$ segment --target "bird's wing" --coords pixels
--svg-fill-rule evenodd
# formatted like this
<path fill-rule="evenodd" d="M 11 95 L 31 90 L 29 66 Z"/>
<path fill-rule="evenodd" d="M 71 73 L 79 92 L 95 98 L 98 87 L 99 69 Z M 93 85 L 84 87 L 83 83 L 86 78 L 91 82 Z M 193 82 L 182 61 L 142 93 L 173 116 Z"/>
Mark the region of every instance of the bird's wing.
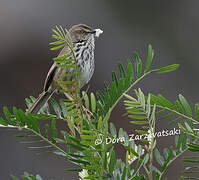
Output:
<path fill-rule="evenodd" d="M 47 91 L 48 90 L 50 86 L 53 81 L 55 73 L 57 69 L 57 63 L 56 62 L 54 63 L 53 64 L 50 69 L 47 75 L 44 85 L 44 91 Z M 65 52 L 67 52 L 68 47 L 64 47 L 59 54 L 58 57 L 61 56 L 65 55 Z"/>
<path fill-rule="evenodd" d="M 53 64 L 50 69 L 45 80 L 44 86 L 44 90 L 45 92 L 48 91 L 49 88 L 53 80 L 57 67 L 57 63 L 53 63 Z"/>

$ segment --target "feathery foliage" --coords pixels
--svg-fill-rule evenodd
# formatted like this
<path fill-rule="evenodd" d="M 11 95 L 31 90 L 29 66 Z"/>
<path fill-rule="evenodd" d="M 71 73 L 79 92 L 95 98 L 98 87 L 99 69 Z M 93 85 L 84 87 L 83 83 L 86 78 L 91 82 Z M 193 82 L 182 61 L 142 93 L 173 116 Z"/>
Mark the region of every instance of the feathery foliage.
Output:
<path fill-rule="evenodd" d="M 154 95 L 150 92 L 147 96 L 138 88 L 135 92 L 135 97 L 129 94 L 130 90 L 134 88 L 143 78 L 152 73 L 160 74 L 176 70 L 179 65 L 175 64 L 157 69 L 151 70 L 151 66 L 154 53 L 151 45 L 148 46 L 148 53 L 146 62 L 144 63 L 139 55 L 135 52 L 132 60 L 129 60 L 126 67 L 118 62 L 118 74 L 112 71 L 112 79 L 111 83 L 105 82 L 103 90 L 89 93 L 85 91 L 80 92 L 80 83 L 79 72 L 76 60 L 75 52 L 73 50 L 73 44 L 68 31 L 60 26 L 53 29 L 53 37 L 56 41 L 49 43 L 54 46 L 50 50 L 58 50 L 62 48 L 68 48 L 68 54 L 53 59 L 57 64 L 58 67 L 66 69 L 74 68 L 74 74 L 66 74 L 62 76 L 76 76 L 74 81 L 58 81 L 62 89 L 61 93 L 74 93 L 75 95 L 71 100 L 65 99 L 56 100 L 52 98 L 41 109 L 38 114 L 27 114 L 22 110 L 15 107 L 11 110 L 6 107 L 2 108 L 4 117 L 0 117 L 0 128 L 11 128 L 23 130 L 24 134 L 20 135 L 21 139 L 26 140 L 33 150 L 51 152 L 63 157 L 72 163 L 76 164 L 80 167 L 76 169 L 67 169 L 67 171 L 72 171 L 79 172 L 80 179 L 88 179 L 93 180 L 97 179 L 136 180 L 154 179 L 161 180 L 170 164 L 187 151 L 195 152 L 196 156 L 184 157 L 184 162 L 192 164 L 185 169 L 186 174 L 198 172 L 198 159 L 199 146 L 198 141 L 199 135 L 196 130 L 199 122 L 199 107 L 196 103 L 194 112 L 184 96 L 179 95 L 179 99 L 172 103 L 161 95 Z M 176 124 L 180 127 L 181 131 L 175 138 L 175 147 L 171 147 L 165 148 L 162 153 L 158 147 L 155 134 L 156 128 L 156 123 L 161 123 L 161 120 L 169 120 L 169 124 Z M 129 125 L 140 127 L 136 131 L 139 135 L 140 144 L 136 144 L 123 128 L 117 130 L 113 122 L 109 122 L 113 110 L 123 97 L 126 110 L 125 116 L 130 119 Z M 117 159 L 115 148 L 117 143 L 121 144 L 126 154 L 125 160 Z M 33 176 L 25 173 L 22 179 L 39 180 L 43 179 L 39 176 Z M 24 99 L 28 108 L 36 100 L 33 96 Z M 66 86 L 76 83 L 78 87 L 73 92 L 68 90 Z M 65 123 L 62 129 L 57 128 L 57 123 Z M 30 141 L 28 137 L 33 137 L 37 140 Z M 13 175 L 11 179 L 18 180 Z M 156 167 L 153 162 L 157 162 Z M 143 173 L 141 174 L 141 168 Z"/>
<path fill-rule="evenodd" d="M 34 176 L 26 172 L 24 172 L 24 175 L 22 177 L 23 180 L 43 180 L 40 175 L 38 175 Z M 11 178 L 13 180 L 21 180 L 16 177 L 12 175 Z"/>

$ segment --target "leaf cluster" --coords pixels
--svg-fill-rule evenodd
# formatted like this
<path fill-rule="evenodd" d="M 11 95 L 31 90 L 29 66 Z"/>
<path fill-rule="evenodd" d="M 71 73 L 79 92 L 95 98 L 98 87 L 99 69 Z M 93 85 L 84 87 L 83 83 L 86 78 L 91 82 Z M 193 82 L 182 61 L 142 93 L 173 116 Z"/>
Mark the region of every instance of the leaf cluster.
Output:
<path fill-rule="evenodd" d="M 56 62 L 58 67 L 66 69 L 69 73 L 60 76 L 74 77 L 71 81 L 57 80 L 62 88 L 62 93 L 74 93 L 75 97 L 72 101 L 67 99 L 62 99 L 57 102 L 52 98 L 44 106 L 38 114 L 27 114 L 22 110 L 15 107 L 10 112 L 7 107 L 2 108 L 5 118 L 0 117 L 0 127 L 21 129 L 30 134 L 23 134 L 23 138 L 35 136 L 38 138 L 37 143 L 46 143 L 39 146 L 32 145 L 33 149 L 45 149 L 58 155 L 62 156 L 71 162 L 78 165 L 79 169 L 67 169 L 67 171 L 73 171 L 80 172 L 84 169 L 87 173 L 87 179 L 112 179 L 123 180 L 127 179 L 138 180 L 145 180 L 148 175 L 148 179 L 153 179 L 153 171 L 156 175 L 156 179 L 161 179 L 169 165 L 177 158 L 187 151 L 198 152 L 198 134 L 194 130 L 199 121 L 199 108 L 196 103 L 194 113 L 196 120 L 192 117 L 193 113 L 186 99 L 180 94 L 179 99 L 172 103 L 161 95 L 156 96 L 150 93 L 146 97 L 141 89 L 135 90 L 135 97 L 129 95 L 129 91 L 146 76 L 152 73 L 165 73 L 176 70 L 179 65 L 177 64 L 170 65 L 162 68 L 151 70 L 151 66 L 154 53 L 151 45 L 148 46 L 148 53 L 145 65 L 137 52 L 134 53 L 132 60 L 129 60 L 126 67 L 118 62 L 118 74 L 112 71 L 112 83 L 104 82 L 104 90 L 90 93 L 83 91 L 80 97 L 80 81 L 79 72 L 73 47 L 69 32 L 60 26 L 53 29 L 53 37 L 56 41 L 50 44 L 54 46 L 51 50 L 57 50 L 61 48 L 67 48 L 65 55 L 54 58 L 53 61 Z M 115 124 L 109 122 L 111 114 L 116 105 L 125 97 L 124 103 L 126 110 L 125 115 L 131 119 L 129 123 L 141 127 L 135 132 L 147 137 L 144 141 L 145 146 L 140 145 L 136 145 L 134 141 L 129 139 L 127 132 L 121 128 L 117 131 Z M 155 137 L 149 135 L 154 132 L 156 123 L 170 118 L 170 124 L 178 123 L 183 133 L 176 136 L 175 147 L 164 148 L 163 153 L 158 150 Z M 125 162 L 118 159 L 114 148 L 116 143 L 113 143 L 113 140 L 123 146 L 126 152 Z M 64 122 L 70 130 L 70 133 L 66 128 L 61 130 L 57 129 L 57 123 Z M 36 99 L 32 97 L 25 99 L 28 108 Z M 72 92 L 65 87 L 72 85 L 76 83 L 78 88 Z M 42 178 L 38 176 L 35 177 L 27 174 L 23 178 L 34 180 Z M 192 157 L 188 158 L 184 161 L 195 163 Z M 154 159 L 160 165 L 156 168 L 153 163 Z M 185 169 L 193 171 L 198 168 L 193 167 Z M 107 138 L 111 139 L 112 143 L 106 143 Z M 140 173 L 141 168 L 145 170 L 145 174 Z M 135 164 L 132 169 L 131 163 Z M 36 141 L 28 142 L 34 144 Z"/>

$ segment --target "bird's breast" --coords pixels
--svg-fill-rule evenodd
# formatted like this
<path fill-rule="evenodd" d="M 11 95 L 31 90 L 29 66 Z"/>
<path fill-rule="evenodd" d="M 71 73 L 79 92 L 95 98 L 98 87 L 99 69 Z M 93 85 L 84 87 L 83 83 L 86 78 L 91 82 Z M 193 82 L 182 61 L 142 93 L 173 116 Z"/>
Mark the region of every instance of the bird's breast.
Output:
<path fill-rule="evenodd" d="M 77 59 L 80 75 L 80 87 L 82 87 L 89 82 L 93 74 L 94 70 L 94 46 L 93 44 L 89 46 L 88 46 L 83 49 L 82 50 L 81 56 L 77 57 Z"/>

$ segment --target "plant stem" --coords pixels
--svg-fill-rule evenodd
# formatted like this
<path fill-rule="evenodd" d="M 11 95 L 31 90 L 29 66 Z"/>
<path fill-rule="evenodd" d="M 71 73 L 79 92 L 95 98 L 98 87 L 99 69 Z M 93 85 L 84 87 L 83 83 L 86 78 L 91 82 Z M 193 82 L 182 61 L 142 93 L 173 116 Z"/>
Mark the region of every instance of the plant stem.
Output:
<path fill-rule="evenodd" d="M 43 136 L 39 133 L 34 130 L 27 127 L 23 127 L 10 125 L 11 126 L 3 126 L 5 127 L 0 126 L 3 128 L 8 128 L 19 129 L 23 130 L 22 129 L 30 131 L 34 134 L 38 136 L 53 147 L 64 154 L 67 158 L 68 157 L 70 156 L 63 150 L 55 144 L 53 143 L 49 140 Z"/>
<path fill-rule="evenodd" d="M 144 168 L 147 174 L 148 175 L 149 175 L 149 171 L 145 165 L 143 165 Z"/>
<path fill-rule="evenodd" d="M 131 85 L 125 92 L 121 94 L 121 95 L 116 101 L 110 108 L 110 112 L 111 112 L 122 98 L 124 95 L 125 94 L 127 94 L 132 88 L 134 86 L 141 80 L 146 76 L 151 73 L 151 71 L 147 71 L 149 72 L 145 73 L 133 83 Z"/>
<path fill-rule="evenodd" d="M 186 148 L 172 159 L 168 162 L 167 167 L 174 161 L 188 150 L 188 147 Z M 163 170 L 159 177 L 159 180 L 161 180 L 161 178 L 165 172 L 167 168 L 165 168 L 164 172 Z M 199 138 L 199 137 L 193 141 L 194 142 L 196 142 Z"/>
<path fill-rule="evenodd" d="M 153 180 L 153 157 L 154 143 L 154 136 L 150 145 L 149 143 L 149 151 L 150 155 L 149 170 L 149 175 L 148 173 L 149 180 Z"/>
<path fill-rule="evenodd" d="M 74 95 L 76 95 L 77 103 L 79 104 L 80 114 L 80 120 L 81 118 L 80 125 L 80 132 L 81 134 L 83 123 L 83 110 L 82 101 L 80 95 L 80 74 L 77 62 L 76 56 L 74 51 L 73 46 L 72 40 L 70 35 L 69 33 L 70 41 L 71 42 L 67 42 L 66 40 L 66 43 L 70 49 L 72 53 L 73 58 L 75 63 L 75 70 L 76 76 L 77 88 L 74 90 L 76 90 L 76 94 Z"/>
<path fill-rule="evenodd" d="M 153 176 L 152 171 L 153 157 L 153 150 L 150 149 L 150 158 L 149 171 L 149 180 L 153 180 L 153 177 L 152 174 Z"/>
<path fill-rule="evenodd" d="M 171 109 L 170 108 L 159 105 L 156 105 L 158 108 L 165 109 L 179 115 L 182 117 L 185 117 L 183 118 L 188 119 L 196 124 L 199 124 L 199 122 L 191 117 L 187 116 L 186 115 L 179 112 L 175 110 Z"/>

